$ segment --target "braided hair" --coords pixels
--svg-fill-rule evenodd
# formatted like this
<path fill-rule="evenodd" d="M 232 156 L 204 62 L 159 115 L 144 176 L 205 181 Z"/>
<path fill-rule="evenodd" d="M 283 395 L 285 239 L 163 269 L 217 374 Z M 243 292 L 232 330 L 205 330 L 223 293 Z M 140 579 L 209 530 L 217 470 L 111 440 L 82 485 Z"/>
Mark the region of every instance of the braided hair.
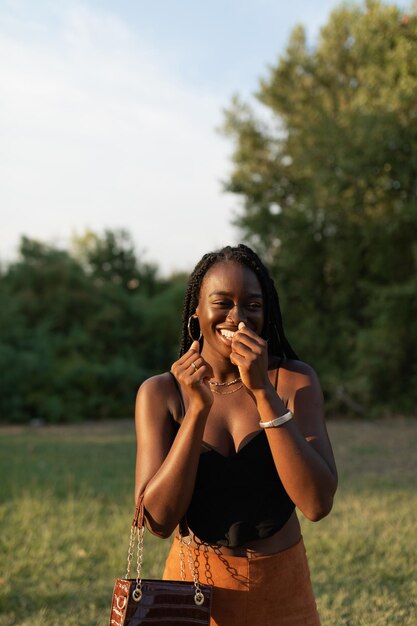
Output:
<path fill-rule="evenodd" d="M 268 351 L 271 356 L 299 359 L 289 343 L 284 333 L 281 313 L 278 296 L 274 282 L 267 269 L 258 256 L 252 249 L 242 243 L 235 247 L 227 246 L 217 251 L 205 254 L 195 267 L 189 278 L 185 295 L 182 314 L 182 331 L 180 347 L 180 357 L 189 350 L 192 342 L 188 332 L 189 319 L 195 312 L 198 303 L 201 286 L 206 273 L 217 263 L 231 261 L 246 266 L 254 272 L 258 279 L 262 289 L 264 305 L 264 326 L 261 334 L 263 338 L 268 340 Z M 194 329 L 198 322 L 192 317 L 191 322 L 192 335 L 197 335 Z"/>

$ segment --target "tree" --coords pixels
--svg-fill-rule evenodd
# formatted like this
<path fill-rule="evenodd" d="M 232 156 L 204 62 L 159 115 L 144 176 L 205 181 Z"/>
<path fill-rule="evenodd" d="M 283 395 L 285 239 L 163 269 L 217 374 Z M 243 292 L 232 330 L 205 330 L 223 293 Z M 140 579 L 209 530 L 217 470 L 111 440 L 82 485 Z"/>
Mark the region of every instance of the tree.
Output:
<path fill-rule="evenodd" d="M 88 339 L 83 322 L 95 313 L 94 298 L 81 266 L 65 252 L 39 242 L 22 237 L 19 260 L 10 266 L 0 280 L 0 288 L 2 299 L 0 333 L 0 362 L 3 375 L 1 382 L 0 405 L 0 419 L 10 421 L 26 421 L 31 418 L 41 418 L 50 421 L 69 421 L 82 415 L 79 399 L 83 392 L 88 392 L 88 377 L 89 357 L 87 347 Z"/>
<path fill-rule="evenodd" d="M 96 419 L 132 415 L 137 387 L 145 378 L 169 368 L 176 355 L 179 339 L 181 303 L 185 287 L 185 277 L 180 275 L 164 280 L 156 279 L 156 269 L 137 260 L 128 235 L 106 232 L 104 239 L 92 234 L 93 246 L 85 246 L 89 256 L 74 258 L 69 252 L 23 237 L 21 242 L 19 259 L 0 274 L 0 366 L 2 373 L 0 384 L 0 421 L 17 422 L 39 419 L 49 422 L 68 422 L 87 418 Z M 129 284 L 135 278 L 139 284 Z"/>
<path fill-rule="evenodd" d="M 369 0 L 362 5 L 343 5 L 334 11 L 322 29 L 316 47 L 309 47 L 302 26 L 293 30 L 286 52 L 261 82 L 257 98 L 269 115 L 264 119 L 236 97 L 226 114 L 225 131 L 234 141 L 233 171 L 225 187 L 243 198 L 243 208 L 237 221 L 246 239 L 266 257 L 278 282 L 288 333 L 301 357 L 317 366 L 333 408 L 368 410 L 373 407 L 380 412 L 382 406 L 410 412 L 417 401 L 416 368 L 410 354 L 417 354 L 417 332 L 414 318 L 417 307 L 417 98 L 417 15 L 415 8 L 407 14 L 395 6 Z"/>
<path fill-rule="evenodd" d="M 157 271 L 156 266 L 138 260 L 132 238 L 129 232 L 124 229 L 107 230 L 101 236 L 91 231 L 86 231 L 83 235 L 74 237 L 73 242 L 74 253 L 83 265 L 88 273 L 92 275 L 96 281 L 102 284 L 115 283 L 132 292 L 138 288 L 147 293 L 153 293 L 156 287 L 157 279 Z"/>

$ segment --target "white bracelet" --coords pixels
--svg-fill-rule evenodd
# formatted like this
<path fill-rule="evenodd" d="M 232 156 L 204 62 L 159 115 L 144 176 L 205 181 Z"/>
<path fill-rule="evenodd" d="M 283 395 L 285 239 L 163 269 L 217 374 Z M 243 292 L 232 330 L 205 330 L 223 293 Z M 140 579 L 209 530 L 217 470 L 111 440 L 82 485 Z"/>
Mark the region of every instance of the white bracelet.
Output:
<path fill-rule="evenodd" d="M 278 427 L 285 423 L 289 421 L 293 418 L 293 414 L 289 409 L 285 414 L 267 422 L 260 421 L 258 425 L 262 428 L 273 428 Z"/>

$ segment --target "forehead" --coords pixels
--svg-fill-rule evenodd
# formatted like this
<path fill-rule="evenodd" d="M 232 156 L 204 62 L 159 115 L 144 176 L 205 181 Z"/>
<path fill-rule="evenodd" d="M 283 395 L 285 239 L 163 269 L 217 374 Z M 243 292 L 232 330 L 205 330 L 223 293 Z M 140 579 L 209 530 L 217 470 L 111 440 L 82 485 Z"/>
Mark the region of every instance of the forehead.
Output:
<path fill-rule="evenodd" d="M 231 261 L 227 261 L 217 263 L 207 271 L 202 283 L 200 291 L 200 297 L 207 297 L 214 292 L 221 292 L 243 296 L 257 296 L 262 297 L 262 290 L 260 282 L 253 270 L 242 264 Z"/>

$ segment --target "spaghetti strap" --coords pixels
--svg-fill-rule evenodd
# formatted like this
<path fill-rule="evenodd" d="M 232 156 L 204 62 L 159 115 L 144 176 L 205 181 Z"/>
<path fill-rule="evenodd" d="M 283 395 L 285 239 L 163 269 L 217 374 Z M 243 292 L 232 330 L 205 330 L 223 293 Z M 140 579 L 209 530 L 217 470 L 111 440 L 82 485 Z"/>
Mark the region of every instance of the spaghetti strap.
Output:
<path fill-rule="evenodd" d="M 178 382 L 174 375 L 170 371 L 169 373 L 172 377 L 178 394 L 180 402 L 181 408 L 181 413 L 182 411 L 181 417 L 182 419 L 185 415 L 185 407 L 183 398 L 179 383 Z"/>
<path fill-rule="evenodd" d="M 278 391 L 278 377 L 279 369 L 281 366 L 283 359 L 283 357 L 281 357 L 277 367 L 276 369 L 275 380 L 275 390 Z"/>

